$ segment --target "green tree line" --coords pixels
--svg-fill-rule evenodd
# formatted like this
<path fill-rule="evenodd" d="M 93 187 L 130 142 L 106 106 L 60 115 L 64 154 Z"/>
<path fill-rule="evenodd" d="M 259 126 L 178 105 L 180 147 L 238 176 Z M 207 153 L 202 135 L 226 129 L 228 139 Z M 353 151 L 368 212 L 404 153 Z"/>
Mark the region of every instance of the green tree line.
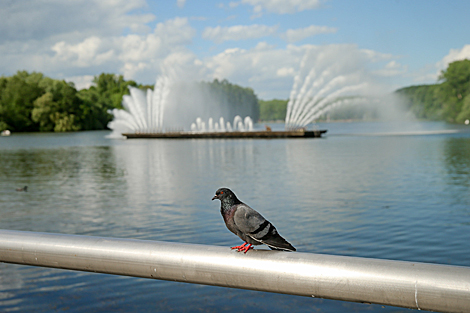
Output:
<path fill-rule="evenodd" d="M 78 91 L 73 84 L 62 80 L 56 80 L 45 76 L 41 73 L 34 72 L 18 71 L 15 75 L 8 77 L 0 77 L 0 130 L 8 129 L 15 132 L 56 131 L 55 132 L 105 129 L 107 124 L 112 118 L 107 111 L 113 108 L 121 108 L 122 95 L 128 93 L 128 86 L 139 86 L 135 81 L 125 81 L 122 76 L 103 73 L 93 79 L 94 86 Z"/>
<path fill-rule="evenodd" d="M 259 100 L 259 108 L 260 116 L 259 120 L 262 121 L 280 121 L 280 120 L 284 121 L 286 116 L 288 100 L 276 99 L 267 101 L 263 100 Z"/>
<path fill-rule="evenodd" d="M 402 96 L 405 101 L 408 108 L 415 116 L 422 119 L 437 120 L 443 120 L 453 123 L 461 123 L 470 118 L 470 60 L 466 60 L 457 61 L 450 63 L 447 69 L 441 72 L 439 79 L 440 83 L 429 85 L 411 86 L 397 90 L 396 93 Z"/>
<path fill-rule="evenodd" d="M 14 132 L 20 132 L 53 131 L 57 132 L 87 130 L 104 130 L 113 117 L 108 111 L 115 108 L 122 109 L 122 99 L 123 95 L 129 94 L 129 86 L 145 89 L 154 87 L 139 84 L 132 80 L 125 81 L 123 76 L 107 73 L 103 73 L 94 77 L 92 86 L 87 89 L 77 90 L 73 83 L 53 79 L 36 72 L 18 71 L 15 75 L 8 77 L 0 76 L 0 131 L 8 129 Z M 259 116 L 258 100 L 252 88 L 244 88 L 224 80 L 222 81 L 215 80 L 211 82 L 203 82 L 197 83 L 214 95 L 219 102 L 228 106 L 232 115 L 240 114 L 244 116 L 249 115 L 256 121 Z"/>

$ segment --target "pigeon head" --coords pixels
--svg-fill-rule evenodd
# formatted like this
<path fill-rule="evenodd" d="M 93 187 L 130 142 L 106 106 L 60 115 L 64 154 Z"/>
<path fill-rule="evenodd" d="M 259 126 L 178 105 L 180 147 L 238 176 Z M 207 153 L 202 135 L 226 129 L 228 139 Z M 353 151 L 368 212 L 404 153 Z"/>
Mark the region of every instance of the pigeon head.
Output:
<path fill-rule="evenodd" d="M 235 195 L 230 189 L 226 188 L 220 188 L 216 191 L 216 195 L 211 199 L 213 200 L 218 199 L 221 201 L 231 199 L 236 199 L 236 197 Z"/>
<path fill-rule="evenodd" d="M 242 203 L 230 189 L 226 188 L 221 188 L 216 191 L 216 195 L 211 199 L 213 200 L 217 199 L 221 201 L 221 212 L 225 212 L 229 210 L 234 205 Z"/>
<path fill-rule="evenodd" d="M 222 202 L 229 203 L 233 205 L 236 204 L 241 203 L 241 202 L 233 192 L 233 191 L 227 188 L 220 188 L 215 192 L 215 196 L 212 199 L 212 200 L 219 199 L 221 203 Z"/>

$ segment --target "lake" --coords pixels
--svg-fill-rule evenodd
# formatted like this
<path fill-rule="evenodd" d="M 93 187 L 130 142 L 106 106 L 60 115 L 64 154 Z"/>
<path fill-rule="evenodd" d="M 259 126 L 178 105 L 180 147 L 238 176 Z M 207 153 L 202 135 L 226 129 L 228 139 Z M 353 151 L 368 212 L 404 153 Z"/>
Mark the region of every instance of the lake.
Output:
<path fill-rule="evenodd" d="M 210 201 L 219 187 L 230 187 L 240 199 L 259 211 L 276 226 L 279 232 L 300 251 L 316 253 L 470 266 L 470 127 L 433 122 L 398 123 L 355 122 L 319 124 L 319 128 L 329 130 L 322 139 L 174 140 L 137 139 L 129 140 L 106 139 L 107 131 L 70 133 L 20 134 L 0 138 L 0 228 L 4 229 L 155 240 L 225 246 L 239 245 L 242 241 L 227 230 L 219 213 L 220 201 Z M 170 312 L 283 312 L 411 312 L 406 309 L 217 287 L 0 263 L 0 312 L 31 312 Z M 28 192 L 14 191 L 28 185 Z"/>

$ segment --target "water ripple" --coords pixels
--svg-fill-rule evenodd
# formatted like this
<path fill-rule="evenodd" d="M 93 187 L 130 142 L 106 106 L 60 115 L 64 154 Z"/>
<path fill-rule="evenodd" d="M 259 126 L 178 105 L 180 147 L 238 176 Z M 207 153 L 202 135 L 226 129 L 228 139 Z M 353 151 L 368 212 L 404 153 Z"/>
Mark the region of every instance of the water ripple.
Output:
<path fill-rule="evenodd" d="M 22 135 L 0 147 L 2 158 L 0 165 L 0 228 L 218 245 L 227 247 L 241 243 L 240 239 L 227 230 L 219 213 L 219 203 L 211 200 L 216 189 L 223 186 L 232 188 L 240 198 L 262 213 L 299 251 L 365 257 L 470 266 L 468 233 L 470 228 L 470 136 L 464 133 L 422 136 L 333 136 L 320 140 L 159 140 L 114 141 L 102 139 L 103 131 L 79 134 Z M 41 312 L 67 311 L 72 312 L 153 312 L 286 311 L 294 308 L 300 312 L 406 312 L 395 308 L 189 284 L 6 264 L 0 264 L 0 311 Z M 16 188 L 26 185 L 29 192 L 15 192 Z"/>

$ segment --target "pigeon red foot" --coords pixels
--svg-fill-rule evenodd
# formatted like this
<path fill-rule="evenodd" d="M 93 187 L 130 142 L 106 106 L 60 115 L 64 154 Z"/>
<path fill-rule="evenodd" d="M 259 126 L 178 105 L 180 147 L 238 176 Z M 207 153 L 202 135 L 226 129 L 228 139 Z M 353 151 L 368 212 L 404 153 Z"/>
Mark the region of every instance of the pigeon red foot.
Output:
<path fill-rule="evenodd" d="M 230 248 L 233 249 L 237 249 L 238 252 L 242 252 L 246 253 L 248 250 L 253 249 L 252 244 L 250 244 L 247 246 L 245 245 L 247 245 L 246 241 L 243 245 L 239 246 L 235 246 Z"/>

